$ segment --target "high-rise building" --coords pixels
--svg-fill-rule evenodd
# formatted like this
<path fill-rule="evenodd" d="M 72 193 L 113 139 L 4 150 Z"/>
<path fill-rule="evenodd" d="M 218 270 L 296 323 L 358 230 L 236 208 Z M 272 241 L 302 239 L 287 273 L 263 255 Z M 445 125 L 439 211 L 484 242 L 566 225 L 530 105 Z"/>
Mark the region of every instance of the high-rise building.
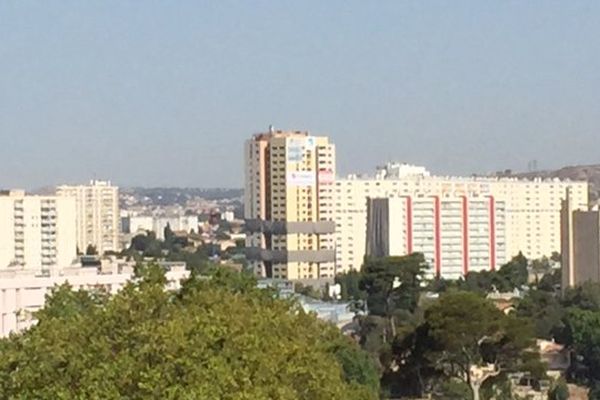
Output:
<path fill-rule="evenodd" d="M 259 276 L 271 278 L 296 279 L 313 279 L 333 277 L 335 273 L 333 190 L 335 171 L 335 147 L 326 136 L 312 136 L 307 132 L 294 132 L 276 131 L 271 128 L 270 132 L 257 134 L 245 143 L 245 214 L 247 231 L 247 254 L 250 264 Z"/>
<path fill-rule="evenodd" d="M 390 164 L 379 170 L 375 177 L 361 177 L 354 175 L 344 179 L 337 179 L 335 183 L 334 203 L 336 230 L 336 273 L 360 269 L 362 264 L 366 249 L 367 213 L 367 199 L 379 197 L 390 198 L 407 196 L 472 197 L 488 196 L 498 202 L 503 202 L 506 210 L 505 221 L 506 239 L 505 260 L 497 260 L 505 263 L 520 252 L 529 258 L 539 258 L 560 251 L 560 217 L 561 201 L 565 196 L 566 189 L 570 187 L 573 203 L 576 208 L 587 207 L 588 199 L 588 182 L 563 181 L 556 179 L 541 180 L 543 179 L 521 180 L 516 178 L 431 176 L 426 170 L 413 166 L 398 168 L 396 164 Z"/>
<path fill-rule="evenodd" d="M 26 195 L 24 191 L 18 190 L 0 192 L 0 269 L 23 269 L 37 271 L 46 270 L 56 267 L 70 266 L 76 257 L 76 217 L 75 200 L 53 196 L 38 196 Z"/>
<path fill-rule="evenodd" d="M 572 191 L 568 189 L 566 197 L 562 202 L 561 219 L 561 247 L 562 289 L 579 285 L 587 281 L 600 282 L 600 213 L 597 209 L 577 208 L 577 204 L 573 200 Z"/>
<path fill-rule="evenodd" d="M 423 254 L 430 268 L 427 272 L 428 277 L 442 277 L 448 279 L 457 279 L 471 271 L 494 270 L 506 261 L 506 237 L 505 224 L 506 210 L 504 202 L 495 200 L 492 196 L 475 197 L 405 196 L 390 198 L 368 198 L 367 203 L 367 227 L 366 250 L 367 257 L 399 256 L 419 252 Z"/>
<path fill-rule="evenodd" d="M 118 187 L 114 186 L 108 181 L 91 180 L 89 185 L 81 185 L 73 186 L 65 185 L 57 187 L 57 196 L 62 197 L 74 198 L 76 202 L 77 216 L 77 245 L 80 252 L 84 253 L 89 245 L 94 246 L 99 255 L 109 251 L 119 251 L 119 210 Z"/>

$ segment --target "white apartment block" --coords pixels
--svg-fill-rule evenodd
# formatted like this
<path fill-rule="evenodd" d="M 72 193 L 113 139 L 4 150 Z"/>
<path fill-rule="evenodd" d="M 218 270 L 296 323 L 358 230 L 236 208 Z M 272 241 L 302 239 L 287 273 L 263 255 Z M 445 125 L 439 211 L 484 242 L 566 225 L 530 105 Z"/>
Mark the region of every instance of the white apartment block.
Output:
<path fill-rule="evenodd" d="M 108 181 L 91 180 L 89 185 L 81 185 L 73 186 L 65 185 L 57 187 L 57 196 L 75 199 L 77 211 L 77 247 L 81 253 L 85 253 L 89 245 L 94 246 L 100 255 L 108 251 L 119 251 L 119 204 L 118 187 L 114 186 Z"/>
<path fill-rule="evenodd" d="M 198 233 L 199 220 L 197 215 L 156 216 L 146 215 L 130 215 L 122 218 L 123 233 L 129 233 L 134 234 L 149 231 L 155 232 L 157 238 L 164 241 L 164 230 L 168 224 L 170 228 L 173 232 L 181 231 L 189 232 L 193 230 Z"/>
<path fill-rule="evenodd" d="M 506 210 L 504 202 L 495 200 L 492 196 L 477 197 L 423 196 L 400 196 L 391 198 L 368 198 L 367 203 L 368 216 L 367 223 L 366 255 L 378 257 L 407 255 L 416 252 L 423 253 L 430 268 L 427 272 L 428 277 L 442 277 L 448 279 L 456 279 L 471 271 L 494 270 L 506 261 L 506 235 L 505 224 Z"/>
<path fill-rule="evenodd" d="M 382 198 L 431 196 L 448 197 L 493 197 L 495 201 L 504 203 L 505 209 L 506 239 L 505 260 L 498 259 L 499 264 L 505 262 L 520 252 L 529 258 L 539 258 L 560 250 L 560 217 L 561 201 L 565 198 L 566 190 L 570 188 L 575 209 L 587 208 L 588 200 L 588 182 L 561 181 L 557 179 L 549 180 L 521 180 L 513 178 L 478 177 L 455 177 L 431 176 L 421 170 L 409 169 L 407 173 L 394 173 L 394 168 L 385 168 L 391 171 L 379 171 L 376 177 L 365 178 L 353 176 L 335 181 L 334 203 L 336 230 L 336 273 L 361 269 L 366 250 L 367 198 Z"/>
<path fill-rule="evenodd" d="M 257 275 L 268 278 L 295 279 L 308 279 L 329 278 L 335 275 L 333 188 L 335 172 L 335 146 L 325 136 L 312 136 L 307 132 L 271 131 L 255 135 L 245 144 L 245 216 L 248 233 L 246 242 L 248 259 Z"/>
<path fill-rule="evenodd" d="M 115 262 L 101 271 L 94 267 L 80 267 L 51 270 L 42 275 L 24 271 L 12 271 L 0 270 L 0 337 L 6 337 L 12 332 L 17 332 L 28 328 L 37 322 L 33 314 L 44 306 L 46 294 L 50 293 L 55 286 L 69 283 L 74 290 L 90 290 L 102 288 L 112 295 L 120 290 L 133 276 L 134 268 L 131 264 L 120 264 Z M 180 286 L 180 281 L 188 277 L 189 273 L 184 263 L 171 263 L 166 274 L 168 290 L 177 290 Z"/>
<path fill-rule="evenodd" d="M 0 192 L 0 269 L 7 268 L 18 270 L 45 270 L 58 266 L 70 266 L 76 258 L 76 207 L 73 199 L 50 196 L 40 196 L 26 195 L 24 191 L 18 190 Z"/>

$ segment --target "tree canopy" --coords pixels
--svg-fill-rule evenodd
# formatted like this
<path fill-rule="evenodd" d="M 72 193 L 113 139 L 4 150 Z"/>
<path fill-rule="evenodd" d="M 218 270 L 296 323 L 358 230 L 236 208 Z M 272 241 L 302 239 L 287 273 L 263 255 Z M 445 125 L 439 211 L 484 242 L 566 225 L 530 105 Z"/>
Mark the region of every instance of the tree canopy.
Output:
<path fill-rule="evenodd" d="M 378 376 L 366 354 L 334 327 L 304 312 L 292 302 L 280 300 L 270 292 L 256 289 L 253 279 L 226 271 L 219 271 L 210 279 L 201 279 L 194 274 L 177 292 L 164 290 L 165 276 L 159 266 L 152 265 L 138 270 L 138 277 L 112 297 L 100 291 L 74 291 L 67 285 L 56 288 L 47 300 L 46 306 L 37 314 L 38 324 L 28 330 L 0 341 L 0 398 L 73 399 L 244 399 L 375 399 L 378 389 Z"/>
<path fill-rule="evenodd" d="M 370 313 L 374 315 L 385 316 L 391 316 L 398 309 L 414 311 L 418 304 L 421 288 L 421 283 L 427 266 L 423 254 L 415 253 L 407 256 L 374 258 L 367 258 L 362 269 L 362 276 L 359 282 L 359 289 L 366 292 L 367 305 Z"/>
<path fill-rule="evenodd" d="M 544 374 L 544 369 L 534 348 L 533 331 L 527 320 L 503 313 L 490 302 L 471 292 L 449 292 L 425 312 L 425 325 L 431 341 L 428 351 L 443 375 L 463 381 L 471 387 L 474 399 L 479 399 L 481 385 L 489 378 L 496 376 L 503 372 L 524 370 L 534 374 L 541 378 Z"/>

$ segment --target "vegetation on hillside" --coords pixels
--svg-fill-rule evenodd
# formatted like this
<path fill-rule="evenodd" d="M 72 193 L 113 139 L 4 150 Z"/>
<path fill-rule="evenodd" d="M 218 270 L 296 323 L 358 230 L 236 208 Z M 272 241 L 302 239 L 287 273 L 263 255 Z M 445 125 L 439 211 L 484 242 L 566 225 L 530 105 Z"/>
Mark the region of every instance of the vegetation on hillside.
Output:
<path fill-rule="evenodd" d="M 420 253 L 408 256 L 366 259 L 362 270 L 339 275 L 335 281 L 341 284 L 342 297 L 346 300 L 366 303 L 366 314 L 360 318 L 359 340 L 362 346 L 376 361 L 380 372 L 383 396 L 407 398 L 429 396 L 442 399 L 512 399 L 508 375 L 513 372 L 522 372 L 532 379 L 545 379 L 545 368 L 536 351 L 535 339 L 553 340 L 573 351 L 572 365 L 566 376 L 568 381 L 591 388 L 590 399 L 600 399 L 600 284 L 590 283 L 561 292 L 560 270 L 553 270 L 548 259 L 530 261 L 519 255 L 496 271 L 471 272 L 463 279 L 452 281 L 437 279 L 429 282 L 423 278 L 428 267 Z M 514 311 L 502 313 L 486 296 L 490 292 L 515 292 L 516 288 L 521 297 L 514 299 Z M 551 398 L 564 398 L 565 382 L 559 381 L 552 386 Z M 469 373 L 474 369 L 481 372 L 477 379 Z M 551 258 L 554 262 L 560 257 L 554 253 Z"/>

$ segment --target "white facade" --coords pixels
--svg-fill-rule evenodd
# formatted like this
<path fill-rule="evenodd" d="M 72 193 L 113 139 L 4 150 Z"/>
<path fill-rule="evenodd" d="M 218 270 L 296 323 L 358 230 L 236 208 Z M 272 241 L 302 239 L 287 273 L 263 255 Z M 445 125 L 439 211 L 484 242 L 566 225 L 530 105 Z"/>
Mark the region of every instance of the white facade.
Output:
<path fill-rule="evenodd" d="M 128 231 L 125 233 L 130 233 L 135 234 L 138 232 L 154 231 L 155 227 L 154 226 L 154 217 L 145 215 L 139 215 L 135 216 L 131 216 L 125 217 L 126 222 L 123 225 L 128 227 Z"/>
<path fill-rule="evenodd" d="M 173 217 L 161 216 L 136 215 L 125 217 L 127 221 L 124 225 L 128 226 L 128 233 L 134 234 L 141 232 L 151 231 L 155 233 L 157 238 L 164 241 L 164 230 L 168 224 L 172 231 L 184 231 L 189 233 L 192 230 L 198 233 L 198 225 L 199 221 L 197 215 L 182 216 L 171 216 Z"/>
<path fill-rule="evenodd" d="M 588 182 L 576 182 L 555 180 L 520 180 L 512 178 L 466 177 L 453 177 L 410 175 L 402 178 L 392 179 L 351 177 L 347 179 L 338 179 L 335 184 L 336 260 L 336 273 L 361 269 L 366 247 L 367 197 L 434 196 L 469 196 L 492 196 L 496 201 L 504 203 L 506 210 L 506 240 L 505 263 L 521 251 L 527 258 L 539 258 L 560 251 L 560 216 L 561 200 L 565 198 L 566 189 L 571 188 L 572 197 L 576 208 L 586 208 L 588 201 Z"/>
<path fill-rule="evenodd" d="M 422 166 L 418 166 L 404 163 L 397 163 L 389 163 L 382 167 L 377 169 L 376 177 L 380 179 L 397 179 L 404 178 L 412 176 L 421 176 L 426 177 L 430 176 L 430 172 L 426 168 Z"/>
<path fill-rule="evenodd" d="M 80 252 L 85 253 L 89 245 L 94 246 L 100 255 L 108 251 L 119 251 L 119 208 L 118 187 L 112 186 L 110 182 L 92 180 L 89 185 L 70 186 L 66 185 L 57 187 L 57 195 L 61 197 L 75 198 L 77 210 L 77 246 Z"/>
<path fill-rule="evenodd" d="M 235 216 L 233 211 L 225 211 L 221 213 L 221 219 L 227 222 L 231 222 L 235 220 Z"/>
<path fill-rule="evenodd" d="M 5 338 L 12 332 L 18 331 L 28 328 L 36 322 L 32 314 L 43 307 L 45 300 L 45 296 L 54 287 L 68 282 L 74 290 L 104 288 L 109 293 L 113 294 L 120 290 L 133 275 L 133 267 L 129 266 L 123 268 L 116 265 L 114 270 L 104 273 L 98 273 L 97 268 L 73 268 L 55 271 L 42 276 L 29 273 L 6 271 L 0 271 L 0 335 Z M 189 276 L 184 264 L 180 266 L 171 268 L 166 274 L 169 289 L 175 289 L 179 288 L 181 280 Z"/>
<path fill-rule="evenodd" d="M 57 266 L 70 266 L 76 257 L 76 214 L 75 201 L 71 199 L 52 196 L 35 196 L 27 195 L 22 191 L 15 190 L 0 193 L 0 268 L 8 268 L 33 270 L 37 271 Z"/>
<path fill-rule="evenodd" d="M 455 280 L 471 271 L 494 270 L 506 261 L 506 240 L 505 222 L 506 210 L 504 202 L 495 200 L 492 196 L 476 197 L 402 196 L 391 198 L 368 199 L 367 254 L 377 256 L 400 256 L 418 252 L 422 253 L 430 267 L 428 277 L 436 276 Z"/>
<path fill-rule="evenodd" d="M 197 234 L 198 230 L 198 216 L 175 216 L 173 217 L 158 217 L 154 219 L 154 227 L 153 229 L 159 239 L 164 240 L 164 230 L 168 224 L 173 232 L 179 231 L 184 231 L 188 233 L 193 229 Z"/>

